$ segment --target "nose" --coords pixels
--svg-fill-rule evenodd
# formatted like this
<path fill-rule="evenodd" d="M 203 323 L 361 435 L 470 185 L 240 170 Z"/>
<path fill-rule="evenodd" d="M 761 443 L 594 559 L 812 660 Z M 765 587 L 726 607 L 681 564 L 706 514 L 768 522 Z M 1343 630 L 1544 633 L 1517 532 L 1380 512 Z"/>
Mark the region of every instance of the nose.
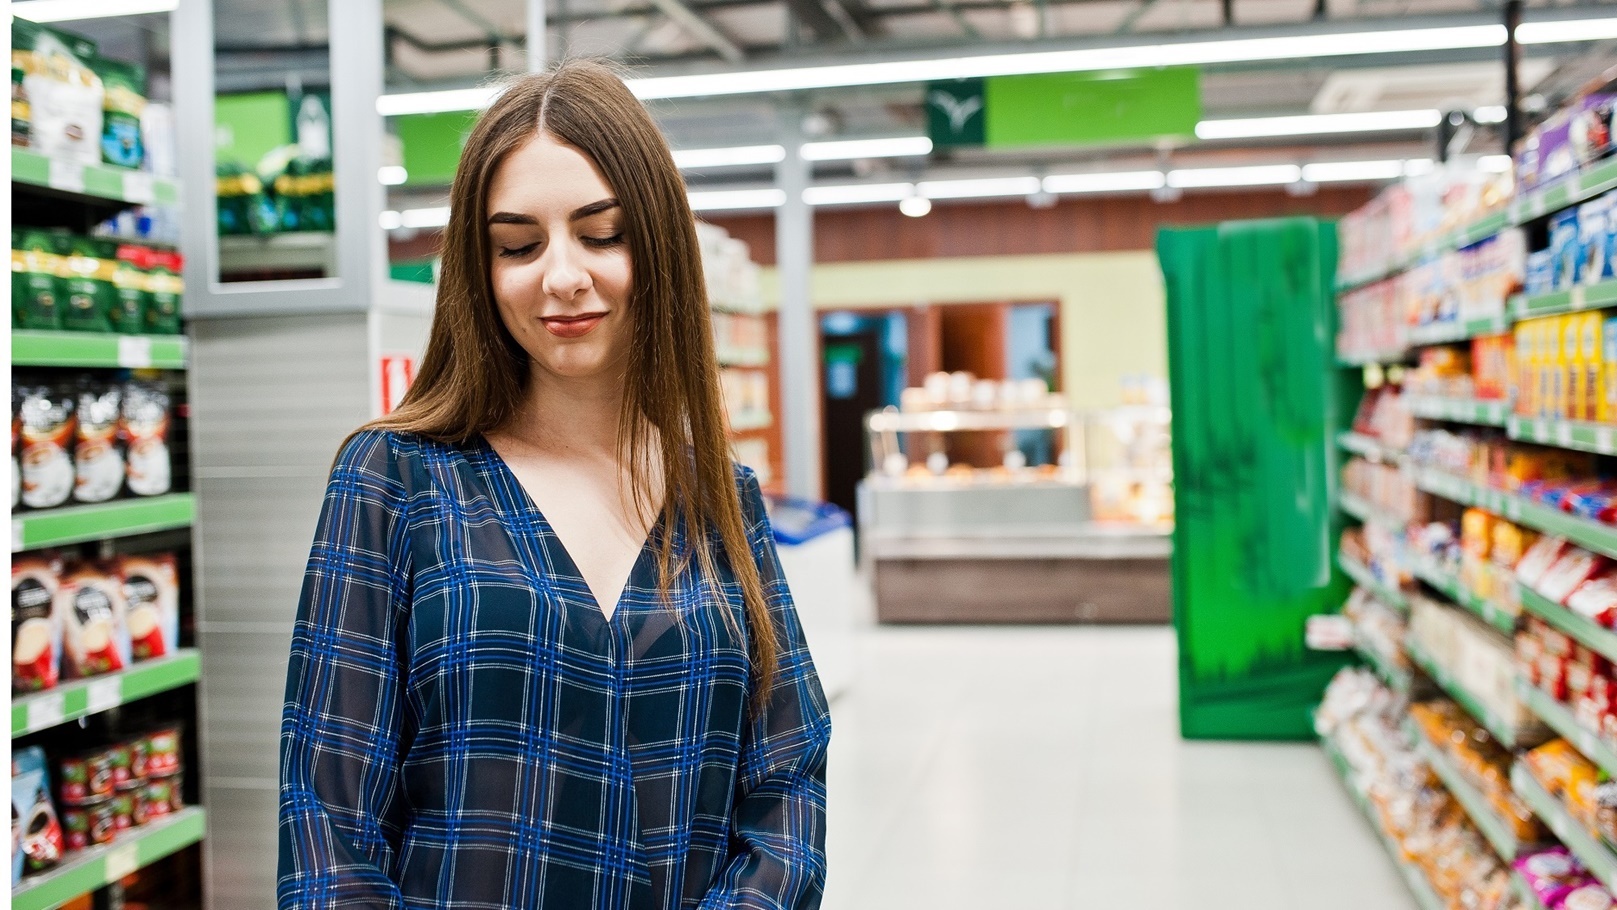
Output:
<path fill-rule="evenodd" d="M 575 249 L 572 243 L 553 243 L 546 251 L 546 261 L 543 266 L 542 290 L 546 295 L 560 300 L 569 301 L 590 288 L 592 281 L 588 271 L 581 262 L 581 250 Z"/>

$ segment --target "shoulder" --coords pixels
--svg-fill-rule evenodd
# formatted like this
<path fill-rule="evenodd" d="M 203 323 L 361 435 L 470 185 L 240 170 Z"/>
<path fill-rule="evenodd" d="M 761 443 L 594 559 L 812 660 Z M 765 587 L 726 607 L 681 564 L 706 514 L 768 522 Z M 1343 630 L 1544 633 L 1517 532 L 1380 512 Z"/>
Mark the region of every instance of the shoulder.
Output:
<path fill-rule="evenodd" d="M 732 463 L 732 470 L 743 515 L 749 526 L 767 519 L 760 484 L 755 470 L 739 463 Z"/>

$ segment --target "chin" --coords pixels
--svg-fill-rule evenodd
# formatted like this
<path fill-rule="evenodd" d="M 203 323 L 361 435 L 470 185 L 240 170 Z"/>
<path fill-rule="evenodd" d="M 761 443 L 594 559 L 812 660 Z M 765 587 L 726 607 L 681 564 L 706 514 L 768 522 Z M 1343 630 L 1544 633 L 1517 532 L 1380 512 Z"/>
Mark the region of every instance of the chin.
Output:
<path fill-rule="evenodd" d="M 612 365 L 604 352 L 591 350 L 574 350 L 576 351 L 553 352 L 548 356 L 535 358 L 542 368 L 556 376 L 571 379 L 583 379 L 601 376 L 610 373 Z"/>

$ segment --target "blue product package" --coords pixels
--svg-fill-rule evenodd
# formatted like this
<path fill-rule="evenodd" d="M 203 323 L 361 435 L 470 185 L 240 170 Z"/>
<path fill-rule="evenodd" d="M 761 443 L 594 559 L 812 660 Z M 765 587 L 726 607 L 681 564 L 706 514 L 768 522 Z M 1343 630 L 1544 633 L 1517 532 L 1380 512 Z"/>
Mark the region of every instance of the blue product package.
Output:
<path fill-rule="evenodd" d="M 39 746 L 14 751 L 12 759 L 13 845 L 13 886 L 19 882 L 24 872 L 33 873 L 52 867 L 60 862 L 64 847 L 63 832 L 50 797 L 51 789 L 46 755 Z"/>
<path fill-rule="evenodd" d="M 1601 197 L 1579 206 L 1579 260 L 1577 266 L 1576 282 L 1583 284 L 1592 284 L 1601 281 L 1608 273 L 1607 227 L 1610 214 L 1610 197 Z"/>
<path fill-rule="evenodd" d="M 1578 210 L 1570 209 L 1558 213 L 1551 218 L 1549 230 L 1549 250 L 1552 256 L 1554 272 L 1553 290 L 1558 291 L 1568 290 L 1576 283 L 1579 260 L 1579 243 Z"/>
<path fill-rule="evenodd" d="M 1604 259 L 1604 269 L 1598 280 L 1606 280 L 1617 276 L 1617 240 L 1617 192 L 1602 197 L 1606 212 L 1603 241 L 1605 254 Z"/>
<path fill-rule="evenodd" d="M 1550 249 L 1531 252 L 1527 257 L 1524 292 L 1530 296 L 1546 294 L 1554 291 L 1554 256 Z"/>

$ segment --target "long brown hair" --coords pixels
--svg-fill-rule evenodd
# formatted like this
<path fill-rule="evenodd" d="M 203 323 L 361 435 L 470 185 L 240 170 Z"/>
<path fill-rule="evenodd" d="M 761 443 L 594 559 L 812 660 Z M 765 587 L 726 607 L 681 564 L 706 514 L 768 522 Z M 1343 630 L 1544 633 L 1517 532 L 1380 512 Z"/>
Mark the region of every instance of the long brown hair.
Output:
<path fill-rule="evenodd" d="M 398 409 L 369 426 L 459 443 L 502 427 L 517 415 L 529 382 L 530 357 L 508 332 L 496 309 L 491 280 L 491 245 L 486 228 L 488 191 L 496 169 L 507 155 L 542 132 L 578 149 L 594 162 L 620 202 L 633 275 L 630 309 L 635 336 L 628 360 L 618 445 L 629 471 L 636 505 L 650 515 L 650 467 L 660 463 L 665 493 L 658 520 L 666 531 L 683 517 L 704 578 L 717 578 L 706 534 L 715 531 L 743 592 L 756 707 L 766 702 L 777 668 L 778 642 L 749 543 L 730 457 L 708 301 L 694 221 L 682 178 L 662 135 L 643 106 L 610 67 L 595 61 L 566 61 L 546 71 L 516 78 L 478 119 L 466 141 L 451 189 L 451 215 L 445 230 L 435 316 L 418 375 Z M 659 580 L 665 594 L 675 571 L 672 533 L 660 534 Z"/>

